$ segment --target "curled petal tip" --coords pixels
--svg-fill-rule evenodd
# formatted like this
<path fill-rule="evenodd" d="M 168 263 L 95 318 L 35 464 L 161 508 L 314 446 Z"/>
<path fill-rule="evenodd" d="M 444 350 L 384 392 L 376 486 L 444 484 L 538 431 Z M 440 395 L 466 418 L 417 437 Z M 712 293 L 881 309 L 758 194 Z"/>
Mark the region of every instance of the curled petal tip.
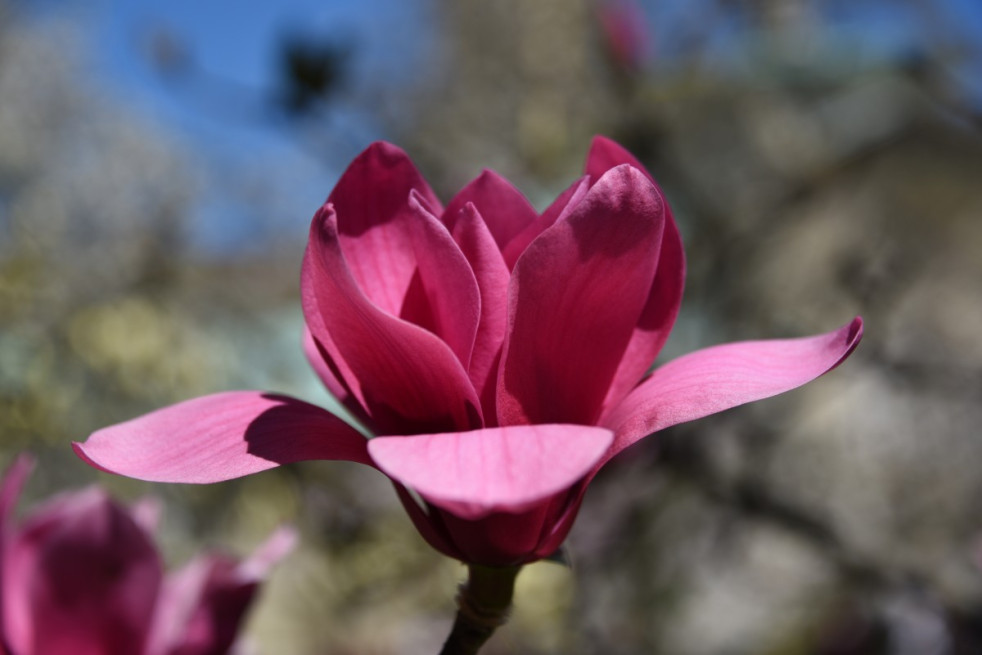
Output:
<path fill-rule="evenodd" d="M 87 464 L 98 470 L 111 473 L 111 471 L 103 466 L 89 455 L 85 448 L 85 444 L 82 442 L 72 441 L 71 446 L 76 455 Z"/>
<path fill-rule="evenodd" d="M 861 340 L 864 332 L 864 322 L 862 316 L 856 316 L 849 325 L 849 331 L 847 336 L 847 340 L 855 345 Z"/>
<path fill-rule="evenodd" d="M 842 335 L 843 348 L 841 357 L 827 370 L 831 370 L 837 367 L 847 359 L 854 351 L 862 339 L 864 332 L 864 322 L 861 316 L 856 316 L 851 322 L 840 328 L 837 332 Z"/>

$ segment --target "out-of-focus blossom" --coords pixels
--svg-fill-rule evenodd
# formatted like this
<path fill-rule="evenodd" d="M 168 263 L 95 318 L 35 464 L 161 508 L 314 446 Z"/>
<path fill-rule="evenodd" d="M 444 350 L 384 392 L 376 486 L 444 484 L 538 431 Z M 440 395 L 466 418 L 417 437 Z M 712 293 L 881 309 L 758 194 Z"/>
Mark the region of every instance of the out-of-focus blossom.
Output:
<path fill-rule="evenodd" d="M 57 496 L 35 510 L 17 525 L 10 516 L 32 464 L 27 456 L 17 459 L 0 484 L 0 514 L 2 594 L 0 601 L 0 652 L 4 655 L 222 655 L 233 652 L 242 620 L 267 570 L 293 547 L 295 535 L 291 529 L 280 528 L 245 562 L 220 555 L 201 555 L 174 574 L 166 576 L 151 534 L 156 512 L 147 503 L 128 509 L 118 504 L 96 487 Z"/>
<path fill-rule="evenodd" d="M 573 523 L 588 483 L 607 461 L 638 440 L 661 429 L 798 387 L 838 365 L 855 348 L 863 332 L 860 318 L 828 334 L 796 339 L 735 343 L 693 352 L 647 374 L 675 322 L 682 295 L 685 265 L 680 235 L 661 191 L 636 159 L 613 141 L 596 138 L 581 177 L 540 214 L 504 178 L 486 170 L 443 207 L 404 152 L 387 143 L 372 144 L 349 167 L 313 221 L 301 276 L 308 359 L 325 383 L 374 436 L 370 439 L 321 408 L 287 397 L 256 391 L 226 392 L 187 401 L 99 431 L 75 450 L 98 468 L 148 480 L 204 483 L 234 478 L 298 460 L 349 460 L 372 466 L 389 476 L 415 525 L 435 549 L 469 563 L 513 566 L 549 556 L 561 545 Z"/>
<path fill-rule="evenodd" d="M 637 72 L 642 68 L 651 51 L 651 36 L 643 10 L 635 0 L 600 0 L 596 9 L 603 45 L 612 63 L 620 69 L 627 72 Z"/>

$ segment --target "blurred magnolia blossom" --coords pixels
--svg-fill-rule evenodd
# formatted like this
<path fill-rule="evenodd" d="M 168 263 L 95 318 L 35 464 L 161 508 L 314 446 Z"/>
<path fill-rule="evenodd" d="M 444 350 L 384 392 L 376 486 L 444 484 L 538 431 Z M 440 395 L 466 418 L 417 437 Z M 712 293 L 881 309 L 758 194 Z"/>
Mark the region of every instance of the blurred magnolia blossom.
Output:
<path fill-rule="evenodd" d="M 238 633 L 243 619 L 267 571 L 293 548 L 297 536 L 291 528 L 280 528 L 244 562 L 221 554 L 199 555 L 178 571 L 166 575 L 152 536 L 160 509 L 149 499 L 127 509 L 96 487 L 64 493 L 36 508 L 20 523 L 12 518 L 13 509 L 33 465 L 32 458 L 20 456 L 0 481 L 0 514 L 2 597 L 0 608 L 0 655 L 223 655 L 243 652 Z"/>
<path fill-rule="evenodd" d="M 626 72 L 636 72 L 642 68 L 652 49 L 651 32 L 648 27 L 643 10 L 636 0 L 601 0 L 596 8 L 603 46 L 614 65 Z"/>
<path fill-rule="evenodd" d="M 597 137 L 587 157 L 585 173 L 540 214 L 505 178 L 486 170 L 444 206 L 404 152 L 389 143 L 374 143 L 353 161 L 313 220 L 301 278 L 307 357 L 328 388 L 372 435 L 371 439 L 328 411 L 295 399 L 258 391 L 224 392 L 191 400 L 97 432 L 75 449 L 86 461 L 105 470 L 154 481 L 209 483 L 234 478 L 299 460 L 348 460 L 374 467 L 389 477 L 420 534 L 438 551 L 472 565 L 514 567 L 554 555 L 570 531 L 590 480 L 611 458 L 654 431 L 799 387 L 838 365 L 857 346 L 863 331 L 859 317 L 830 333 L 806 338 L 735 343 L 697 351 L 647 373 L 669 335 L 681 303 L 685 266 L 680 234 L 660 188 L 632 155 L 609 139 Z"/>

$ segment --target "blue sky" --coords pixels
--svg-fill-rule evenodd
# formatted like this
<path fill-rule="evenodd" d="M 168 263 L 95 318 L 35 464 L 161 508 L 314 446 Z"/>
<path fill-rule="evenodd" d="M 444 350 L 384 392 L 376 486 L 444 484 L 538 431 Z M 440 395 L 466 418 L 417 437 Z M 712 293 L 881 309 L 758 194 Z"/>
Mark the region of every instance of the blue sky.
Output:
<path fill-rule="evenodd" d="M 275 120 L 266 103 L 276 76 L 277 50 L 284 33 L 301 33 L 352 47 L 350 81 L 379 88 L 416 84 L 425 70 L 438 25 L 432 13 L 436 4 L 423 0 L 281 0 L 274 2 L 219 0 L 97 0 L 88 4 L 68 0 L 54 4 L 61 11 L 66 5 L 79 16 L 88 36 L 101 87 L 174 133 L 213 169 L 227 174 L 202 202 L 194 238 L 209 248 L 237 248 L 257 235 L 249 233 L 248 208 L 238 207 L 233 191 L 243 178 L 270 164 L 269 182 L 275 194 L 284 199 L 282 213 L 294 218 L 288 229 L 297 229 L 327 193 L 345 162 L 371 140 L 385 137 L 381 127 L 359 112 L 333 104 L 328 117 L 345 141 L 320 151 L 305 147 L 297 125 Z M 932 0 L 929 21 L 895 0 L 831 1 L 820 3 L 833 39 L 871 60 L 887 60 L 950 40 L 974 45 L 965 62 L 951 71 L 982 108 L 982 0 Z M 670 65 L 692 39 L 703 39 L 702 46 L 723 69 L 748 57 L 747 24 L 736 11 L 720 19 L 717 0 L 642 0 L 651 25 L 657 66 Z M 170 82 L 151 64 L 146 45 L 152 34 L 170 34 L 193 55 L 194 62 L 213 82 L 190 87 Z M 237 231 L 226 230 L 230 220 L 240 227 Z"/>
<path fill-rule="evenodd" d="M 231 0 L 100 0 L 91 4 L 70 6 L 86 32 L 99 84 L 122 103 L 151 118 L 190 149 L 213 175 L 190 223 L 192 242 L 211 253 L 257 247 L 270 220 L 256 212 L 283 214 L 283 229 L 303 235 L 309 216 L 323 200 L 347 160 L 372 140 L 385 137 L 379 126 L 363 115 L 334 104 L 325 120 L 343 126 L 344 139 L 337 149 L 305 147 L 304 134 L 297 124 L 280 119 L 273 106 L 280 43 L 285 34 L 298 34 L 351 48 L 349 78 L 355 86 L 360 79 L 384 86 L 411 84 L 432 40 L 425 2 L 400 0 L 282 0 L 278 2 L 235 2 Z M 155 34 L 172 36 L 193 58 L 196 74 L 170 79 L 153 65 L 148 46 Z M 243 202 L 241 187 L 258 178 L 271 198 L 269 204 L 258 208 Z"/>

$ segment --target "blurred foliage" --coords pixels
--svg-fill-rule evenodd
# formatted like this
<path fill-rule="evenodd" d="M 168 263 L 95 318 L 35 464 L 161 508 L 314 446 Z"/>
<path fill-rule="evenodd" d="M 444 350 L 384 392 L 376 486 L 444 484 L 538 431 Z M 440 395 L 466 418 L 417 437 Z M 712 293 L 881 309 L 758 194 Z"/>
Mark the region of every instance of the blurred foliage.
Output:
<path fill-rule="evenodd" d="M 434 1 L 420 9 L 433 19 L 436 39 L 412 83 L 389 88 L 352 76 L 361 43 L 352 35 L 281 41 L 279 79 L 252 101 L 286 103 L 297 150 L 323 154 L 324 179 L 358 149 L 367 123 L 407 149 L 445 199 L 486 165 L 506 174 L 540 207 L 577 176 L 591 134 L 608 133 L 639 155 L 662 184 L 681 224 L 690 270 L 683 313 L 663 359 L 724 340 L 805 335 L 829 329 L 861 312 L 869 330 L 856 356 L 835 373 L 795 393 L 666 431 L 622 456 L 594 483 L 571 539 L 574 570 L 543 562 L 521 573 L 514 620 L 489 643 L 488 653 L 664 653 L 672 655 L 920 655 L 982 652 L 982 478 L 979 474 L 982 372 L 982 138 L 978 111 L 957 72 L 979 43 L 928 2 L 886 3 L 919 24 L 916 43 L 894 51 L 872 48 L 885 2 L 821 3 L 794 1 L 640 3 L 653 36 L 649 60 L 623 67 L 598 19 L 603 5 L 583 0 Z M 234 388 L 266 388 L 329 403 L 300 355 L 297 280 L 304 230 L 287 233 L 277 187 L 260 173 L 226 189 L 258 209 L 263 233 L 281 239 L 214 254 L 194 242 L 205 185 L 214 179 L 215 156 L 104 91 L 71 14 L 31 20 L 18 6 L 0 3 L 0 345 L 0 433 L 6 458 L 27 447 L 41 456 L 29 497 L 99 479 L 126 499 L 149 493 L 165 498 L 168 510 L 161 537 L 170 558 L 183 559 L 205 542 L 245 552 L 281 520 L 297 521 L 305 544 L 274 578 L 251 629 L 266 653 L 435 653 L 452 619 L 452 590 L 462 570 L 424 547 L 383 478 L 353 465 L 303 464 L 207 488 L 150 485 L 97 474 L 76 460 L 66 444 L 104 425 L 201 393 Z M 177 37 L 154 46 L 167 75 L 198 76 L 192 44 Z M 338 116 L 359 114 L 360 132 Z"/>

